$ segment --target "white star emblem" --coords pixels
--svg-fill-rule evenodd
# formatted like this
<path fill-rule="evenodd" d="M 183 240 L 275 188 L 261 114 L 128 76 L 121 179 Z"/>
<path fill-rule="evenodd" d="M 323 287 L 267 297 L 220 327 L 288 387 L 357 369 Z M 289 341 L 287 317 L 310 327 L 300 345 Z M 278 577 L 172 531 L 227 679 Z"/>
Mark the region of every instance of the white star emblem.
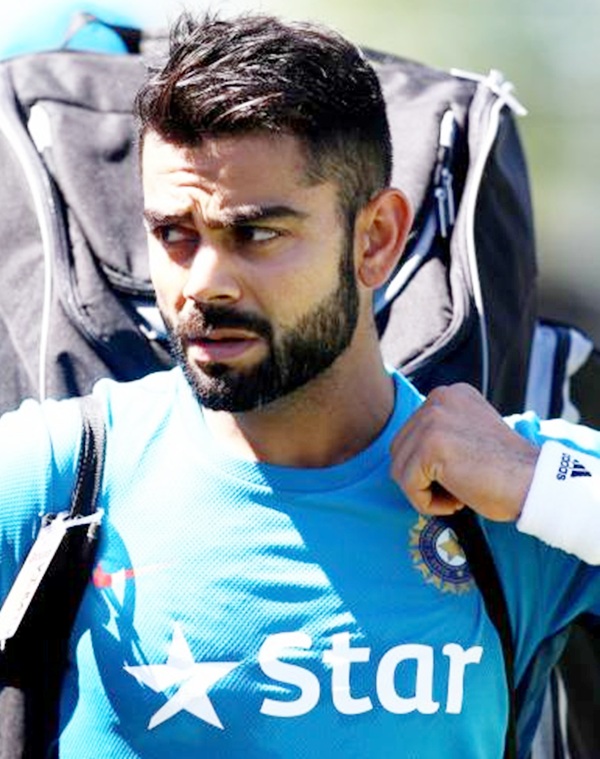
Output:
<path fill-rule="evenodd" d="M 166 664 L 127 666 L 123 668 L 141 683 L 149 687 L 156 692 L 162 692 L 171 687 L 180 684 L 176 693 L 151 717 L 147 728 L 151 730 L 183 710 L 187 711 L 202 720 L 221 729 L 224 728 L 207 694 L 209 688 L 235 668 L 240 662 L 216 662 L 196 663 L 179 625 L 175 624 Z"/>

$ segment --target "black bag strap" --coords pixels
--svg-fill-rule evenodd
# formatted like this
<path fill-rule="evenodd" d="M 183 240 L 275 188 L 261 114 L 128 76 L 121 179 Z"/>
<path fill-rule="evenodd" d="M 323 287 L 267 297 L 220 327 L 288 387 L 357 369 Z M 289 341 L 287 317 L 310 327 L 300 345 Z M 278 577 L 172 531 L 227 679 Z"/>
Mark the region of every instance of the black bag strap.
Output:
<path fill-rule="evenodd" d="M 96 503 L 102 479 L 105 451 L 105 438 L 106 434 L 104 418 L 98 400 L 91 395 L 86 395 L 79 400 L 82 419 L 81 439 L 76 480 L 71 499 L 70 517 L 85 516 L 92 514 L 96 509 Z"/>
<path fill-rule="evenodd" d="M 493 623 L 499 635 L 503 652 L 506 679 L 509 698 L 509 712 L 504 755 L 504 759 L 517 759 L 516 700 L 514 670 L 514 646 L 507 604 L 503 589 L 491 551 L 476 514 L 470 508 L 465 508 L 443 519 L 456 534 L 467 559 L 473 577 L 482 595 L 488 616 Z"/>
<path fill-rule="evenodd" d="M 70 527 L 15 635 L 6 642 L 6 649 L 0 653 L 0 759 L 53 759 L 57 754 L 56 738 L 58 726 L 58 710 L 63 677 L 67 663 L 70 634 L 93 564 L 97 542 L 98 524 L 84 520 L 81 525 Z M 69 517 L 75 519 L 94 514 L 102 477 L 105 454 L 105 427 L 101 406 L 91 395 L 80 400 L 82 423 L 80 447 L 75 484 L 72 491 Z"/>

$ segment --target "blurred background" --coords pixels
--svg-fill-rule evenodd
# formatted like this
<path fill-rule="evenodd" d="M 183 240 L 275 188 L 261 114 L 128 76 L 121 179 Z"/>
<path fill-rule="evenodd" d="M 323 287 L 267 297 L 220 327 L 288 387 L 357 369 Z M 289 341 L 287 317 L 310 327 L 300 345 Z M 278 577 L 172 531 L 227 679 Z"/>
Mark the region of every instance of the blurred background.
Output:
<path fill-rule="evenodd" d="M 518 98 L 530 113 L 519 122 L 530 170 L 537 231 L 540 278 L 540 312 L 546 316 L 565 319 L 586 330 L 600 346 L 600 46 L 600 0 L 503 0 L 375 0 L 353 4 L 345 0 L 216 0 L 209 4 L 188 0 L 186 8 L 219 10 L 227 14 L 248 9 L 265 10 L 285 17 L 317 20 L 330 24 L 360 44 L 407 56 L 444 69 L 454 67 L 484 72 L 497 67 L 514 83 Z M 95 13 L 110 12 L 112 21 L 160 28 L 184 5 L 174 0 L 106 0 L 100 3 L 83 0 L 23 0 L 4 9 L 0 40 L 0 55 L 59 45 L 73 11 L 81 8 Z"/>

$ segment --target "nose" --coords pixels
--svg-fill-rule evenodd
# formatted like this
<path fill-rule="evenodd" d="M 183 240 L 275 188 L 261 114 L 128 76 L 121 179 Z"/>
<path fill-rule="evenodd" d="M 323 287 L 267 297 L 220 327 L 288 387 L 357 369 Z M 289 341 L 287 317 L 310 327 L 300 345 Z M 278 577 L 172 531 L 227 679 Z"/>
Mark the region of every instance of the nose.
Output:
<path fill-rule="evenodd" d="M 187 277 L 183 290 L 183 294 L 186 299 L 199 303 L 222 303 L 227 304 L 237 302 L 241 296 L 241 288 L 233 270 L 232 263 L 226 252 L 221 250 L 216 246 L 203 242 L 197 249 L 192 262 L 188 270 Z"/>

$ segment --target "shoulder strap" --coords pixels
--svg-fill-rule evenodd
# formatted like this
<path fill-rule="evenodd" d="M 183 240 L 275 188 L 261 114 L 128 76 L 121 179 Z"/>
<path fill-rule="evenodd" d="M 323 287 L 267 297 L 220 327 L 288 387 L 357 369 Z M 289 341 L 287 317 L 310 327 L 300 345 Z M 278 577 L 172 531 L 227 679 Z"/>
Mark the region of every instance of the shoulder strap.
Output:
<path fill-rule="evenodd" d="M 506 679 L 509 697 L 509 718 L 506 736 L 504 759 L 515 759 L 517 755 L 515 685 L 514 674 L 514 647 L 509 614 L 503 589 L 491 551 L 476 514 L 470 508 L 465 508 L 444 519 L 450 528 L 455 532 L 469 564 L 474 579 L 482 595 L 487 612 L 497 631 L 501 641 L 504 659 Z"/>
<path fill-rule="evenodd" d="M 70 518 L 91 515 L 96 509 L 96 502 L 101 483 L 104 460 L 105 438 L 105 422 L 98 402 L 92 395 L 81 397 L 80 402 L 82 421 L 81 440 L 76 480 L 71 499 Z"/>

